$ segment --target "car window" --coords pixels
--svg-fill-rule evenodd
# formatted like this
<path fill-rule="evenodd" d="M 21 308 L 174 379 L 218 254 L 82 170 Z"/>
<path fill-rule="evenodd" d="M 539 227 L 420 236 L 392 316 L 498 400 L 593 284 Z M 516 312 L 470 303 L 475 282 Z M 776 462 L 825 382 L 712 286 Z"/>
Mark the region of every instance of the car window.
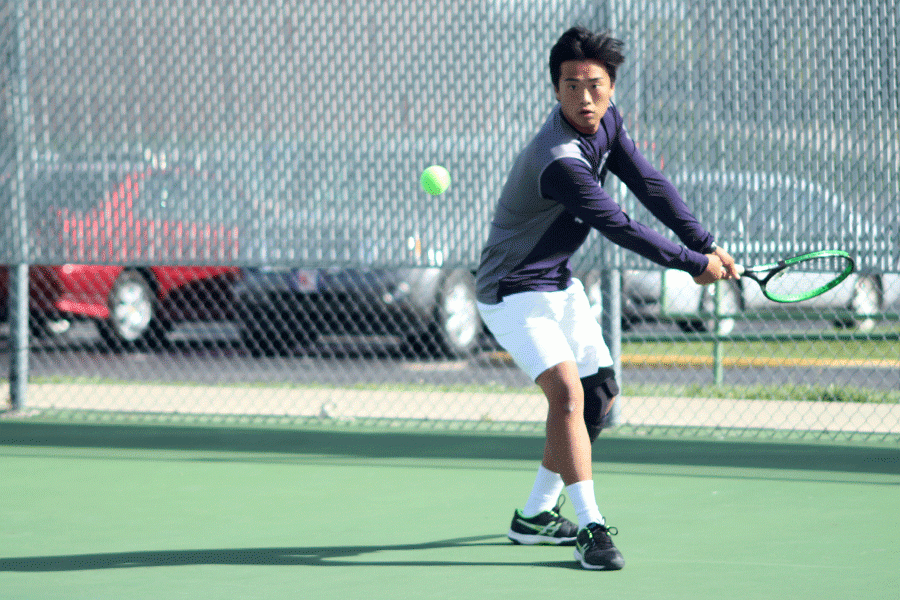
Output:
<path fill-rule="evenodd" d="M 138 202 L 141 212 L 146 212 L 148 217 L 155 219 L 185 221 L 214 222 L 232 221 L 231 214 L 238 209 L 242 201 L 236 185 L 210 174 L 191 174 L 176 172 L 162 172 L 152 174 L 141 183 Z"/>
<path fill-rule="evenodd" d="M 28 202 L 33 214 L 43 215 L 50 211 L 65 209 L 72 211 L 86 211 L 99 206 L 111 188 L 111 178 L 103 172 L 89 172 L 69 170 L 51 172 L 37 173 L 28 189 Z"/>
<path fill-rule="evenodd" d="M 807 244 L 809 232 L 816 231 L 816 240 L 835 245 L 847 234 L 845 230 L 852 220 L 848 209 L 836 196 L 814 182 L 789 178 L 773 173 L 751 172 L 709 172 L 699 171 L 680 173 L 673 176 L 673 182 L 702 222 L 715 232 L 719 239 L 736 249 L 746 246 L 751 249 L 775 244 L 784 251 Z"/>
<path fill-rule="evenodd" d="M 113 172 L 109 170 L 62 167 L 58 169 L 38 172 L 32 177 L 27 193 L 29 210 L 35 217 L 46 218 L 61 210 L 72 215 L 86 215 L 95 210 L 108 212 L 110 203 L 120 208 L 133 210 L 135 218 L 225 223 L 235 222 L 245 200 L 239 192 L 238 185 L 213 173 L 169 171 L 143 172 L 136 170 L 125 172 Z M 138 183 L 137 194 L 131 195 L 127 191 L 134 183 Z M 128 201 L 121 203 L 123 197 Z"/>

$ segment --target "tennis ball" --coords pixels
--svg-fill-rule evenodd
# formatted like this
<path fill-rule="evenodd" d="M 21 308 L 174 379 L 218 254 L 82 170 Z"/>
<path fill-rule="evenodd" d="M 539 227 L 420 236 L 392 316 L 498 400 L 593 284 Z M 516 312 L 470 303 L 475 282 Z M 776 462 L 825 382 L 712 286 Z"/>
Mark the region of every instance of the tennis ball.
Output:
<path fill-rule="evenodd" d="M 432 195 L 439 195 L 445 192 L 448 188 L 451 182 L 451 178 L 447 169 L 439 165 L 432 165 L 424 170 L 420 178 L 420 183 L 423 189 L 428 193 Z"/>

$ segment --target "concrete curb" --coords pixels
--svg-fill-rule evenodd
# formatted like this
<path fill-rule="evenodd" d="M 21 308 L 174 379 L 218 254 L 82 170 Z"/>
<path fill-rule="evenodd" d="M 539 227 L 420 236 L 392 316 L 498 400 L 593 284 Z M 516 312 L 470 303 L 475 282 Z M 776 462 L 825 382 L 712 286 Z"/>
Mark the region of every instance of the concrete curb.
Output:
<path fill-rule="evenodd" d="M 360 419 L 405 419 L 443 421 L 544 422 L 546 415 L 545 401 L 541 393 L 458 392 L 375 389 L 156 385 L 155 384 L 33 384 L 29 386 L 29 402 L 26 410 L 70 410 L 107 411 L 183 415 L 262 416 L 351 420 Z M 743 400 L 672 397 L 622 397 L 620 408 L 621 423 L 634 426 L 749 428 L 782 430 L 878 433 L 900 433 L 900 404 Z"/>

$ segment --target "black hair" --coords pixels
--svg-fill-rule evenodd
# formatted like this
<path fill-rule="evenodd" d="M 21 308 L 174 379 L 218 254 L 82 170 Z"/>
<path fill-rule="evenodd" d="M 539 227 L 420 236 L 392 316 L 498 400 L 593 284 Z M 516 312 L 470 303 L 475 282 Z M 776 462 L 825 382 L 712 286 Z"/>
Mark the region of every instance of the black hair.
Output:
<path fill-rule="evenodd" d="M 554 88 L 558 90 L 562 63 L 571 60 L 598 60 L 603 64 L 613 84 L 616 79 L 616 68 L 623 63 L 625 58 L 623 52 L 624 44 L 620 39 L 614 38 L 609 30 L 595 33 L 581 26 L 573 27 L 564 33 L 553 47 L 550 54 L 550 74 Z"/>

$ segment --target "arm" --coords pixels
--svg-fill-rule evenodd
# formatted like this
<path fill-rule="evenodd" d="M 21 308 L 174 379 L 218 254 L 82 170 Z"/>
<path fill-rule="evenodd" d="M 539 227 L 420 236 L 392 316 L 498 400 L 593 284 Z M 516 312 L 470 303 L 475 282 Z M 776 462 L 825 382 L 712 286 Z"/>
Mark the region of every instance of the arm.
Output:
<path fill-rule="evenodd" d="M 608 165 L 610 171 L 619 177 L 646 208 L 669 229 L 673 231 L 688 248 L 699 252 L 712 253 L 714 246 L 714 237 L 699 222 L 687 206 L 672 183 L 659 171 L 651 166 L 622 126 L 619 131 L 610 154 Z"/>
<path fill-rule="evenodd" d="M 710 284 L 720 278 L 739 279 L 734 259 L 729 253 L 715 244 L 713 235 L 705 230 L 687 206 L 675 188 L 661 172 L 651 166 L 628 135 L 624 127 L 620 127 L 610 157 L 609 165 L 610 171 L 616 174 L 654 216 L 675 233 L 688 248 L 704 253 L 709 261 L 706 270 L 695 278 L 695 282 L 702 285 Z"/>
<path fill-rule="evenodd" d="M 676 243 L 643 224 L 630 218 L 612 198 L 594 179 L 587 164 L 579 160 L 571 158 L 562 158 L 551 163 L 541 176 L 541 187 L 543 195 L 564 205 L 570 213 L 596 229 L 612 241 L 662 266 L 686 271 L 693 276 L 701 276 L 708 267 L 709 258 L 701 253 Z"/>

